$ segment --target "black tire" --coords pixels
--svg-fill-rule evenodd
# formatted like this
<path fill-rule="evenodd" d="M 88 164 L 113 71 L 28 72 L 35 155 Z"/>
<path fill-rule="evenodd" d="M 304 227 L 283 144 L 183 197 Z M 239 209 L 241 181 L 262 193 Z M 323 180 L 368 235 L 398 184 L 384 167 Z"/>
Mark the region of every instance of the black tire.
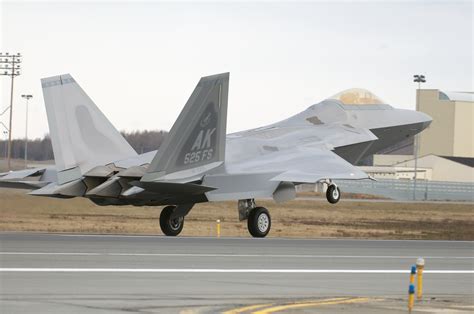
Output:
<path fill-rule="evenodd" d="M 179 235 L 182 230 L 184 226 L 184 217 L 179 217 L 172 219 L 171 220 L 171 216 L 175 209 L 175 206 L 166 206 L 162 211 L 160 215 L 160 226 L 163 233 L 167 236 L 175 236 Z"/>
<path fill-rule="evenodd" d="M 326 192 L 326 196 L 329 203 L 334 204 L 338 202 L 340 200 L 341 196 L 340 190 L 337 186 L 332 184 L 331 186 L 330 184 Z"/>
<path fill-rule="evenodd" d="M 250 211 L 248 218 L 248 229 L 250 234 L 254 237 L 262 238 L 266 236 L 269 232 L 271 228 L 271 218 L 269 212 L 266 208 L 262 207 L 256 207 Z"/>

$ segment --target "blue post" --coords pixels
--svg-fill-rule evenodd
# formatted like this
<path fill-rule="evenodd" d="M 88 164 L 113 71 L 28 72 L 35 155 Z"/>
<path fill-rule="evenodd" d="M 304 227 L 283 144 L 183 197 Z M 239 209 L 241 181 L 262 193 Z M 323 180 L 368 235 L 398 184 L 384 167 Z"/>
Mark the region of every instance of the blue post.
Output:
<path fill-rule="evenodd" d="M 414 305 L 414 301 L 415 287 L 413 284 L 410 284 L 409 287 L 409 292 L 408 307 L 409 313 L 411 313 Z"/>

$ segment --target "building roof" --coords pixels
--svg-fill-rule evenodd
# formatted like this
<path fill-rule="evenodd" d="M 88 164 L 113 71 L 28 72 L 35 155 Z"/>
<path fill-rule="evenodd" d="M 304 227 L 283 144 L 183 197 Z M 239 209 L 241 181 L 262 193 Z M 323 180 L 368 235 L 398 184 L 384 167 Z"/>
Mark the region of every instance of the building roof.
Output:
<path fill-rule="evenodd" d="M 474 158 L 468 157 L 462 157 L 444 156 L 439 156 L 439 157 L 447 159 L 470 167 L 474 167 Z"/>
<path fill-rule="evenodd" d="M 474 93 L 472 92 L 448 92 L 440 91 L 440 99 L 442 100 L 459 101 L 474 102 Z"/>

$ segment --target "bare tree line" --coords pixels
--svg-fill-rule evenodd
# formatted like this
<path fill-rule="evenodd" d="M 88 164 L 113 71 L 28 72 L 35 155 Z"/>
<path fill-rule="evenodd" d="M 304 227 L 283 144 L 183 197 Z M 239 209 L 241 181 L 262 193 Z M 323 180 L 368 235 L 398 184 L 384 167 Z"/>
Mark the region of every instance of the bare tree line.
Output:
<path fill-rule="evenodd" d="M 139 154 L 158 149 L 167 133 L 166 131 L 150 131 L 147 130 L 143 131 L 121 132 L 124 137 Z M 37 161 L 50 160 L 54 159 L 54 156 L 52 148 L 51 139 L 48 134 L 41 138 L 28 140 L 28 159 Z M 25 143 L 24 139 L 16 139 L 12 141 L 12 158 L 19 159 L 24 159 Z M 5 158 L 7 151 L 7 140 L 0 140 L 0 158 Z"/>
<path fill-rule="evenodd" d="M 122 131 L 121 133 L 134 149 L 137 153 L 141 154 L 158 149 L 162 143 L 167 133 L 166 131 L 146 131 L 136 131 L 128 132 Z M 42 139 L 39 138 L 28 141 L 28 159 L 37 161 L 52 160 L 54 157 L 51 142 L 49 135 L 45 135 Z M 412 154 L 413 150 L 413 138 L 404 141 L 380 152 L 382 154 Z M 23 159 L 25 146 L 23 139 L 17 139 L 12 141 L 12 158 L 19 159 Z M 7 140 L 0 140 L 0 159 L 6 157 L 7 144 Z M 359 162 L 359 165 L 372 165 L 372 156 L 368 156 Z"/>

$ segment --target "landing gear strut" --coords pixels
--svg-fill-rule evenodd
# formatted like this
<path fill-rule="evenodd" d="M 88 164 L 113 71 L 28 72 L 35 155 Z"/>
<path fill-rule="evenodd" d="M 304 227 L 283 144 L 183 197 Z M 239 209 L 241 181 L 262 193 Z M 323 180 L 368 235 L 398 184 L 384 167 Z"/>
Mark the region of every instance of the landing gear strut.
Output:
<path fill-rule="evenodd" d="M 238 204 L 239 214 L 239 218 L 241 221 L 247 219 L 247 224 L 249 232 L 253 237 L 258 237 L 262 238 L 266 236 L 269 232 L 271 227 L 271 218 L 269 212 L 266 208 L 262 207 L 257 207 L 253 199 L 247 199 L 245 200 L 239 200 Z"/>

